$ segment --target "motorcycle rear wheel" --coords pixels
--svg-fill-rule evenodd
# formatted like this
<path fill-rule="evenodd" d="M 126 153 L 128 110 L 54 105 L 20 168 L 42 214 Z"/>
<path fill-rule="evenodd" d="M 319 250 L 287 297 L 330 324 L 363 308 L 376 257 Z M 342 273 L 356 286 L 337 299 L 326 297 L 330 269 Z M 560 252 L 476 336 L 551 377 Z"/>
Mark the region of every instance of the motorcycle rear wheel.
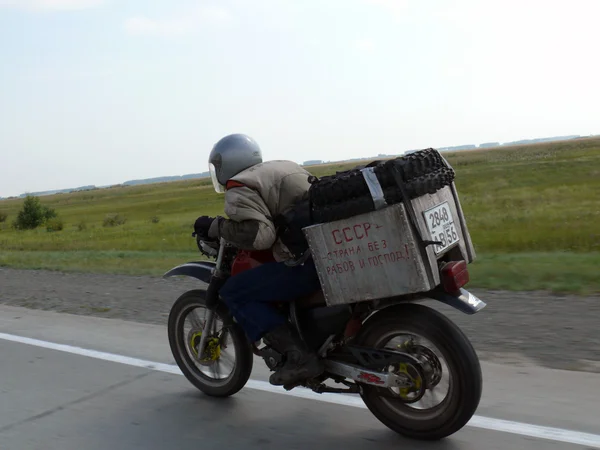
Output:
<path fill-rule="evenodd" d="M 399 399 L 382 396 L 380 388 L 369 386 L 363 386 L 362 398 L 369 410 L 387 427 L 406 437 L 421 440 L 439 440 L 453 434 L 465 426 L 474 414 L 480 402 L 482 391 L 482 371 L 477 354 L 466 336 L 455 324 L 442 314 L 424 305 L 407 304 L 373 316 L 365 324 L 358 337 L 358 344 L 365 347 L 384 348 L 390 336 L 409 334 L 431 342 L 445 361 L 450 380 L 447 394 L 439 404 L 429 409 L 417 409 L 414 404 L 405 403 Z M 432 375 L 427 382 L 433 390 L 440 382 L 440 377 Z M 426 345 L 427 349 L 426 354 L 429 358 L 434 352 Z M 441 366 L 436 363 L 432 365 L 441 370 Z"/>
<path fill-rule="evenodd" d="M 234 358 L 233 366 L 230 374 L 223 378 L 212 377 L 204 373 L 201 368 L 217 364 L 221 357 L 222 345 L 213 339 L 213 351 L 212 358 L 200 362 L 193 356 L 197 356 L 199 349 L 193 348 L 193 344 L 198 345 L 199 338 L 204 330 L 199 325 L 193 334 L 185 332 L 186 319 L 191 312 L 197 309 L 206 309 L 205 290 L 193 290 L 184 293 L 176 300 L 171 309 L 168 321 L 168 337 L 171 351 L 176 362 L 183 374 L 194 386 L 207 395 L 217 397 L 227 397 L 236 393 L 244 387 L 250 377 L 253 366 L 253 355 L 250 343 L 241 327 L 232 321 L 224 305 L 219 305 L 215 312 L 215 320 L 225 324 L 222 328 L 227 330 L 228 338 L 232 343 Z"/>

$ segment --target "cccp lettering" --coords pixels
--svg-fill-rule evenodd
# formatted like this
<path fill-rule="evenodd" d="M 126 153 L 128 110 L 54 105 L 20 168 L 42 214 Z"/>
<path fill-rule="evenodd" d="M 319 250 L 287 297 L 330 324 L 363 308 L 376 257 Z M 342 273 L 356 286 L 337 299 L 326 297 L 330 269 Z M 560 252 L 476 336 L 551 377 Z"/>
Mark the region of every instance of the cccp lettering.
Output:
<path fill-rule="evenodd" d="M 341 229 L 336 229 L 332 230 L 332 235 L 334 242 L 338 245 L 342 244 L 345 242 L 351 242 L 355 240 L 361 240 L 369 237 L 369 231 L 371 227 L 371 223 L 364 223 L 362 224 L 357 224 L 352 227 L 345 227 Z"/>

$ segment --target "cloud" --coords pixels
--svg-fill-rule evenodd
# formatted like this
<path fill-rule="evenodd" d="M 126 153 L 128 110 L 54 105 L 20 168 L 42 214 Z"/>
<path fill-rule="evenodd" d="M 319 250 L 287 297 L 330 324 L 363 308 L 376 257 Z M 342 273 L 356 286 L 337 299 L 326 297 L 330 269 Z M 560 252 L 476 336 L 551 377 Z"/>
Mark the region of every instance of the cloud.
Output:
<path fill-rule="evenodd" d="M 0 0 L 0 8 L 9 8 L 32 11 L 43 11 L 62 10 L 66 11 L 71 10 L 79 10 L 97 7 L 105 3 L 105 0 Z"/>
<path fill-rule="evenodd" d="M 115 71 L 107 68 L 75 68 L 51 69 L 42 69 L 32 73 L 26 74 L 23 78 L 29 81 L 67 81 L 90 80 L 94 80 L 110 78 L 115 75 Z"/>
<path fill-rule="evenodd" d="M 189 34 L 194 32 L 204 25 L 211 24 L 220 24 L 229 22 L 232 18 L 229 12 L 223 8 L 217 7 L 204 6 L 193 10 L 185 14 L 176 15 L 169 18 L 159 19 L 154 19 L 142 16 L 134 17 L 127 20 L 124 25 L 125 30 L 130 34 L 139 35 L 176 36 Z"/>
<path fill-rule="evenodd" d="M 367 3 L 378 6 L 385 9 L 389 12 L 398 17 L 404 15 L 405 12 L 409 5 L 409 0 L 365 0 Z"/>
<path fill-rule="evenodd" d="M 374 50 L 375 44 L 375 43 L 372 39 L 368 38 L 362 38 L 364 39 L 359 39 L 355 41 L 355 45 L 357 49 L 364 52 L 369 53 Z"/>

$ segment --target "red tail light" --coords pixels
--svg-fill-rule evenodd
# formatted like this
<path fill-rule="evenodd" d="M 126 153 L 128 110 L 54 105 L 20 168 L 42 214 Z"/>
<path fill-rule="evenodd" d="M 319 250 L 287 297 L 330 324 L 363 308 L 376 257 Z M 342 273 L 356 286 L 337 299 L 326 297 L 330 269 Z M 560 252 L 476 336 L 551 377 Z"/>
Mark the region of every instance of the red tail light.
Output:
<path fill-rule="evenodd" d="M 450 293 L 458 291 L 469 282 L 469 275 L 466 261 L 452 261 L 444 265 L 441 270 L 441 281 L 445 291 Z"/>

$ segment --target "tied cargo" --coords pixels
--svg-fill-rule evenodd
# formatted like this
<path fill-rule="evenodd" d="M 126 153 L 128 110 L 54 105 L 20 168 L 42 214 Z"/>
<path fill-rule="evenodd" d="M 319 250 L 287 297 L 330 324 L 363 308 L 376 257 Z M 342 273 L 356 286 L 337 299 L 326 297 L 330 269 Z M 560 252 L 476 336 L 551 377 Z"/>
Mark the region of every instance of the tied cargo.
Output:
<path fill-rule="evenodd" d="M 409 202 L 393 204 L 379 210 L 330 222 L 316 224 L 303 228 L 312 255 L 318 272 L 326 303 L 330 306 L 391 298 L 403 295 L 425 293 L 443 284 L 449 286 L 448 282 L 443 283 L 440 271 L 446 262 L 459 261 L 472 262 L 475 256 L 474 251 L 454 186 L 449 185 L 432 194 L 423 195 Z M 335 267 L 335 263 L 354 262 L 354 268 L 347 266 Z"/>

